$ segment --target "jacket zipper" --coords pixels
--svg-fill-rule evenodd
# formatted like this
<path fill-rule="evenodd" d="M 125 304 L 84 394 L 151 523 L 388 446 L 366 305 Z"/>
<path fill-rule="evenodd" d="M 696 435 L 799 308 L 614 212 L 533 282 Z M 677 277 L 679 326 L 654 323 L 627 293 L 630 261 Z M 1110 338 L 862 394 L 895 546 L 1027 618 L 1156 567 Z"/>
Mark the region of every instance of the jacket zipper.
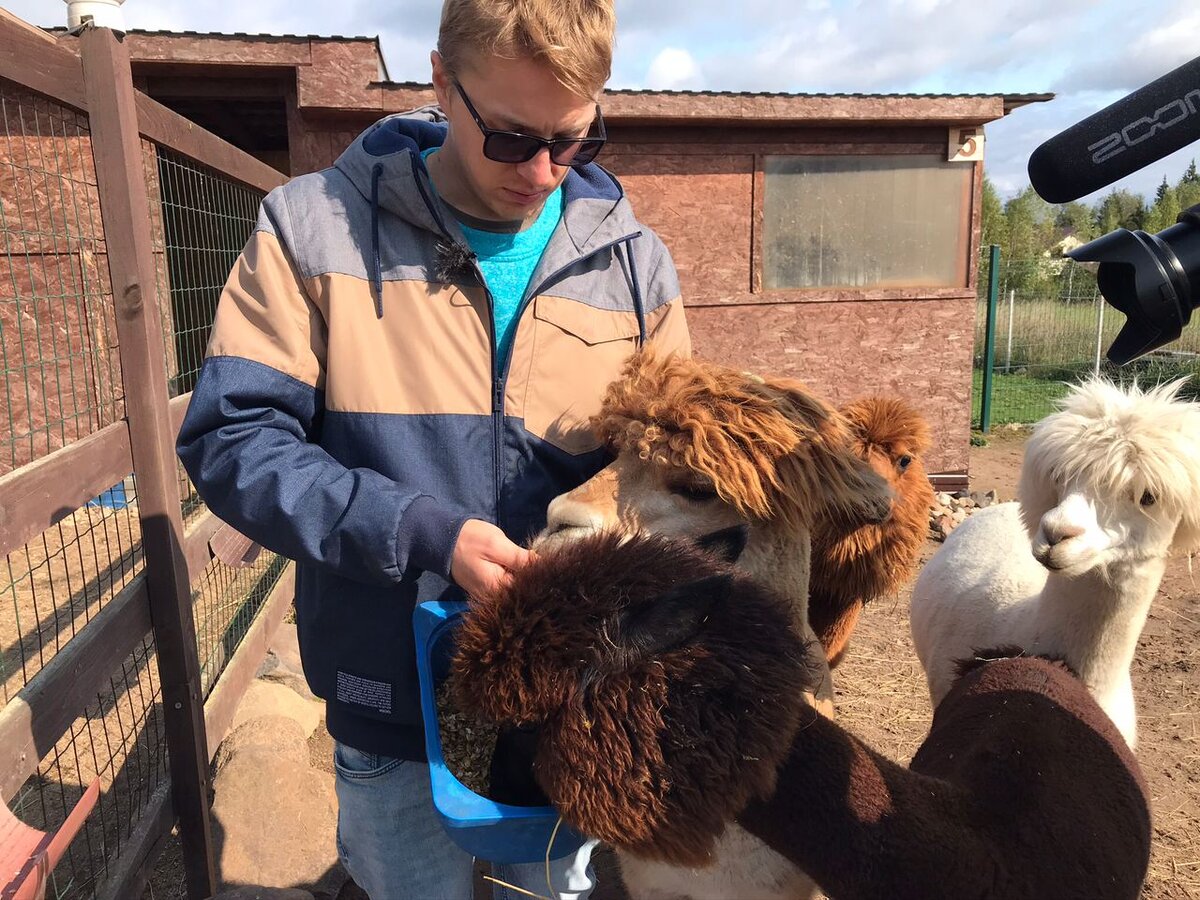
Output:
<path fill-rule="evenodd" d="M 534 290 L 527 293 L 515 313 L 513 334 L 501 365 L 497 368 L 498 343 L 494 313 L 494 299 L 483 278 L 481 269 L 478 274 L 487 296 L 489 310 L 493 373 L 493 428 L 494 468 L 497 524 L 503 529 L 500 519 L 500 503 L 502 492 L 503 474 L 502 455 L 504 420 L 504 401 L 512 356 L 521 320 L 530 303 L 539 295 L 542 289 L 562 274 L 590 257 L 640 236 L 642 232 L 636 232 L 597 247 L 547 276 Z"/>
<path fill-rule="evenodd" d="M 503 476 L 502 453 L 504 425 L 504 400 L 512 354 L 517 335 L 515 330 L 501 366 L 497 366 L 499 350 L 496 331 L 494 298 L 487 284 L 479 264 L 474 262 L 475 274 L 484 290 L 488 310 L 492 373 L 492 419 L 494 495 L 496 525 L 503 530 L 501 507 Z M 530 303 L 541 291 L 543 287 L 579 263 L 599 253 L 641 236 L 642 232 L 638 231 L 626 235 L 597 247 L 547 276 L 536 289 L 526 294 L 515 314 L 516 329 L 520 328 L 520 321 Z M 445 238 L 455 244 L 459 243 L 451 234 L 429 200 L 422 196 L 431 214 Z M 474 255 L 473 249 L 465 248 Z"/>

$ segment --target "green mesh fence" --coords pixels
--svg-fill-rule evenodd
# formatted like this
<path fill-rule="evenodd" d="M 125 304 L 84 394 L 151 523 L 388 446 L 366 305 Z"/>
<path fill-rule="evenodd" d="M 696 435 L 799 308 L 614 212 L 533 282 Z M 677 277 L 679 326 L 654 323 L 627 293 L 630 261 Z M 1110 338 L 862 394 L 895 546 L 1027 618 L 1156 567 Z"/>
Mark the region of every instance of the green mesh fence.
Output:
<path fill-rule="evenodd" d="M 244 568 L 231 568 L 214 559 L 193 590 L 193 617 L 195 622 L 203 695 L 207 697 L 282 573 L 287 560 L 264 550 L 253 564 Z"/>
<path fill-rule="evenodd" d="M 193 390 L 205 353 L 220 294 L 237 258 L 253 231 L 263 192 L 242 185 L 178 153 L 143 140 L 143 160 L 149 198 L 169 386 L 172 398 Z M 177 468 L 185 521 L 198 516 L 204 509 L 181 465 Z"/>
<path fill-rule="evenodd" d="M 1124 316 L 1101 299 L 1091 266 L 1048 256 L 1040 259 L 1000 260 L 993 363 L 991 426 L 1034 424 L 1053 410 L 1055 401 L 1066 393 L 1068 384 L 1098 374 L 1122 383 L 1137 379 L 1143 386 L 1200 372 L 1200 329 L 1185 330 L 1181 340 L 1124 367 L 1114 367 L 1104 356 L 1124 321 Z M 986 253 L 981 260 L 975 327 L 973 422 L 980 426 L 990 259 Z"/>

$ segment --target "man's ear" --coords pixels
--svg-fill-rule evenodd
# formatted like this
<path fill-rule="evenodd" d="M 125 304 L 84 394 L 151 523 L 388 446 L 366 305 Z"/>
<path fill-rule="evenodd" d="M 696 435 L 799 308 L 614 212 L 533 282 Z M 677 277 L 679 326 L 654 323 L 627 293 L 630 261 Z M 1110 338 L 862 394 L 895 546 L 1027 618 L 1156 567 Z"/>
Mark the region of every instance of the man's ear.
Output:
<path fill-rule="evenodd" d="M 449 98 L 451 85 L 450 76 L 445 67 L 445 62 L 439 51 L 433 50 L 430 55 L 431 69 L 431 78 L 439 106 L 445 111 Z"/>
<path fill-rule="evenodd" d="M 620 645 L 637 660 L 646 659 L 683 645 L 695 638 L 702 630 L 709 616 L 730 594 L 733 580 L 731 575 L 723 574 L 704 578 L 678 586 L 629 614 L 623 622 L 618 639 Z"/>
<path fill-rule="evenodd" d="M 699 538 L 696 543 L 702 549 L 718 556 L 725 561 L 731 564 L 736 562 L 744 551 L 748 541 L 749 526 L 745 524 L 741 524 L 710 533 Z"/>

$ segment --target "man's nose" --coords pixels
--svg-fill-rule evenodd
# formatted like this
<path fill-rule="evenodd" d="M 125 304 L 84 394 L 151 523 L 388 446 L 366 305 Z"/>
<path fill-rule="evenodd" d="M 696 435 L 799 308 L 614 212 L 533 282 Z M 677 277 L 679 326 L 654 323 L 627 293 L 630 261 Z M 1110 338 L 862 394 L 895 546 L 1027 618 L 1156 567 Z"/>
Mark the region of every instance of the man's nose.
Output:
<path fill-rule="evenodd" d="M 554 165 L 550 157 L 550 152 L 548 148 L 542 147 L 533 158 L 524 163 L 519 164 L 518 169 L 527 182 L 539 189 L 547 189 L 554 183 Z"/>

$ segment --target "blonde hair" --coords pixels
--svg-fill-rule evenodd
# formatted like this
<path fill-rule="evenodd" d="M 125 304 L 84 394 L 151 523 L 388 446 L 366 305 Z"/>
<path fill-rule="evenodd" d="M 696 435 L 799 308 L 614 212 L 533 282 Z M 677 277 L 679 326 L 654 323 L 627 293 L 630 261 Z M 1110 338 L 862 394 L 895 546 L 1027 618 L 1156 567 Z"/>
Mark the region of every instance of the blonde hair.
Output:
<path fill-rule="evenodd" d="M 456 74 L 469 67 L 472 56 L 490 54 L 511 59 L 528 58 L 546 65 L 561 84 L 573 93 L 589 99 L 597 97 L 610 76 L 616 20 L 613 0 L 444 0 L 437 47 L 449 72 Z"/>

